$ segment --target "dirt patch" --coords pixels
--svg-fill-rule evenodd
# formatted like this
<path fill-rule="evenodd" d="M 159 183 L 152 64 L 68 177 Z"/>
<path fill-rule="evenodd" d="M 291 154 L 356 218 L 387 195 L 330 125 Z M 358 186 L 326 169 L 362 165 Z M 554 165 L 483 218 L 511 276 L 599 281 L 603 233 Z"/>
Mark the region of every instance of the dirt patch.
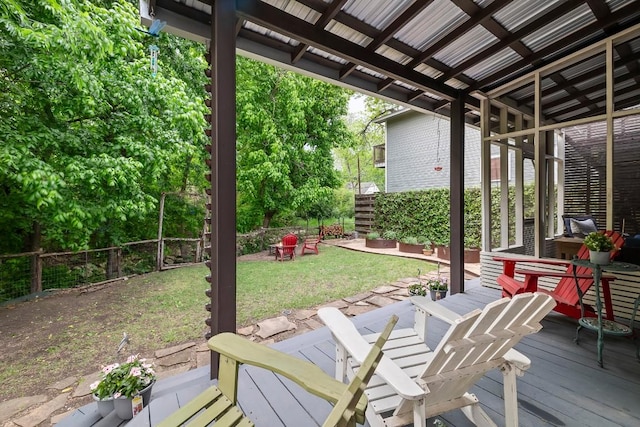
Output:
<path fill-rule="evenodd" d="M 110 363 L 117 357 L 115 351 L 123 334 L 117 325 L 121 322 L 118 304 L 125 298 L 143 298 L 155 284 L 150 281 L 136 281 L 135 287 L 130 284 L 135 281 L 120 281 L 97 286 L 60 291 L 46 297 L 0 306 L 0 382 L 3 386 L 0 390 L 0 402 L 17 397 L 47 393 L 46 387 L 70 376 L 81 378 L 96 372 L 102 363 Z M 153 358 L 154 351 L 165 346 L 152 347 L 133 343 L 127 351 L 134 351 L 144 357 Z M 241 256 L 237 261 L 246 262 L 272 259 L 273 255 L 264 252 Z M 75 348 L 83 347 L 73 354 L 64 354 L 60 349 L 63 343 L 73 339 L 79 343 Z M 85 398 L 80 401 L 75 401 L 73 407 L 88 403 L 90 399 Z M 204 342 L 205 325 L 203 325 L 200 341 Z"/>

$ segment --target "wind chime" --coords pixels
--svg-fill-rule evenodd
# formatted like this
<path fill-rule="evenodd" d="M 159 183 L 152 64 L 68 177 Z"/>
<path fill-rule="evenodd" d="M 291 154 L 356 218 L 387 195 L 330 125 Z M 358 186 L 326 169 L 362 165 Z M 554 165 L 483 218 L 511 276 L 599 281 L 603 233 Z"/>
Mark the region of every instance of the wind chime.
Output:
<path fill-rule="evenodd" d="M 140 29 L 137 30 L 156 38 L 158 38 L 160 32 L 166 24 L 166 22 L 158 20 L 151 14 L 152 22 L 150 27 L 148 31 Z M 149 48 L 150 54 L 150 67 L 152 76 L 154 77 L 157 75 L 158 67 L 158 59 L 159 47 L 153 43 Z"/>
<path fill-rule="evenodd" d="M 149 47 L 150 53 L 150 63 L 151 73 L 154 78 L 157 74 L 158 65 L 157 60 L 158 59 L 159 47 L 154 44 L 153 44 Z"/>
<path fill-rule="evenodd" d="M 440 172 L 443 168 L 440 163 L 440 139 L 441 135 L 440 130 L 440 125 L 441 119 L 439 116 L 437 126 L 437 150 L 436 163 L 434 167 L 434 171 Z"/>

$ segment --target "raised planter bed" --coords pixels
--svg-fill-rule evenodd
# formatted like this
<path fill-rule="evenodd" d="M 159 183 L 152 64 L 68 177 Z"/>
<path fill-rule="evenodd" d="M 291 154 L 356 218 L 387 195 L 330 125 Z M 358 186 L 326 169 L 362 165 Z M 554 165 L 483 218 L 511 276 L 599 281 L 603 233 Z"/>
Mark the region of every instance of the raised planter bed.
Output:
<path fill-rule="evenodd" d="M 376 249 L 385 248 L 396 248 L 397 244 L 397 240 L 381 239 L 366 239 L 366 245 L 364 246 L 371 248 L 378 248 Z"/>
<path fill-rule="evenodd" d="M 464 256 L 463 263 L 480 263 L 480 250 L 476 248 L 472 249 L 464 248 Z M 450 261 L 450 248 L 447 246 L 437 246 L 436 249 L 436 255 L 439 259 Z"/>
<path fill-rule="evenodd" d="M 424 249 L 424 245 L 420 244 L 409 244 L 401 242 L 399 242 L 399 246 L 398 248 L 400 252 L 409 253 L 422 254 L 422 250 Z"/>
<path fill-rule="evenodd" d="M 450 260 L 450 248 L 447 246 L 442 245 L 438 245 L 437 247 L 436 245 L 436 254 L 437 258 L 444 260 Z"/>
<path fill-rule="evenodd" d="M 470 249 L 465 248 L 464 251 L 464 263 L 480 263 L 480 249 L 476 248 Z"/>

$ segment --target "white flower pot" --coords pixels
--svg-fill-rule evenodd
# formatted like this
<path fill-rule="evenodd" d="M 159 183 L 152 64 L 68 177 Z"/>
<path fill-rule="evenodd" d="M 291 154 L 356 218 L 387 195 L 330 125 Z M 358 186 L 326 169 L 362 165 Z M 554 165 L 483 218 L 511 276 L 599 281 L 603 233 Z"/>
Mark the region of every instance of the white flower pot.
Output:
<path fill-rule="evenodd" d="M 590 262 L 594 264 L 605 265 L 609 264 L 610 260 L 610 252 L 601 252 L 589 250 L 590 256 Z"/>
<path fill-rule="evenodd" d="M 142 406 L 136 406 L 134 409 L 133 399 L 122 396 L 114 399 L 114 409 L 117 415 L 120 419 L 125 420 L 130 419 L 137 415 L 138 411 L 148 405 L 150 399 L 152 388 L 155 382 L 156 381 L 152 381 L 146 388 L 140 391 L 139 395 L 143 396 L 142 397 Z"/>
<path fill-rule="evenodd" d="M 103 399 L 99 399 L 95 394 L 92 394 L 93 398 L 97 403 L 98 411 L 102 417 L 105 417 L 114 410 L 114 400 L 111 396 Z"/>

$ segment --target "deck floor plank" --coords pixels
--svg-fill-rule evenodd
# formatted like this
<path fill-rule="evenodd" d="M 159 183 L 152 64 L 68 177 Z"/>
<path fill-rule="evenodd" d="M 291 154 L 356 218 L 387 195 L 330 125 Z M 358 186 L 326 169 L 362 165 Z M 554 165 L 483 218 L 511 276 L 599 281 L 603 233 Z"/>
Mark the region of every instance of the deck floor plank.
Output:
<path fill-rule="evenodd" d="M 532 366 L 518 381 L 520 427 L 554 426 L 633 427 L 640 425 L 640 407 L 637 403 L 640 387 L 640 365 L 635 357 L 635 345 L 631 339 L 606 337 L 604 348 L 604 368 L 598 367 L 596 360 L 596 335 L 590 331 L 582 330 L 579 345 L 574 344 L 576 321 L 553 312 L 543 320 L 543 329 L 538 333 L 525 337 L 515 348 L 531 359 Z M 292 382 L 276 375 L 256 368 L 241 367 L 239 378 L 239 402 L 242 409 L 259 426 L 277 427 L 284 426 L 317 426 L 330 410 L 330 406 L 322 400 L 309 395 Z M 335 352 L 330 333 L 325 327 L 273 344 L 274 348 L 313 362 L 333 376 Z M 208 369 L 192 370 L 183 377 L 158 382 L 150 408 L 152 425 L 165 414 L 154 403 L 161 396 L 169 399 L 172 394 L 180 406 L 196 394 L 196 390 L 185 385 L 209 385 Z M 392 313 L 401 316 L 397 328 L 413 327 L 413 308 L 408 300 L 373 310 L 351 319 L 362 334 L 381 331 Z M 470 390 L 477 395 L 483 407 L 499 426 L 504 424 L 504 411 L 502 375 L 499 371 L 491 371 Z M 469 286 L 464 294 L 451 295 L 440 302 L 460 315 L 500 298 L 500 292 L 486 287 Z M 433 348 L 446 331 L 448 325 L 434 318 L 429 325 L 428 345 Z M 440 417 L 448 427 L 467 427 L 472 425 L 460 411 L 453 411 Z M 64 426 L 92 425 L 66 422 Z M 84 412 L 91 413 L 90 408 L 84 407 Z"/>

